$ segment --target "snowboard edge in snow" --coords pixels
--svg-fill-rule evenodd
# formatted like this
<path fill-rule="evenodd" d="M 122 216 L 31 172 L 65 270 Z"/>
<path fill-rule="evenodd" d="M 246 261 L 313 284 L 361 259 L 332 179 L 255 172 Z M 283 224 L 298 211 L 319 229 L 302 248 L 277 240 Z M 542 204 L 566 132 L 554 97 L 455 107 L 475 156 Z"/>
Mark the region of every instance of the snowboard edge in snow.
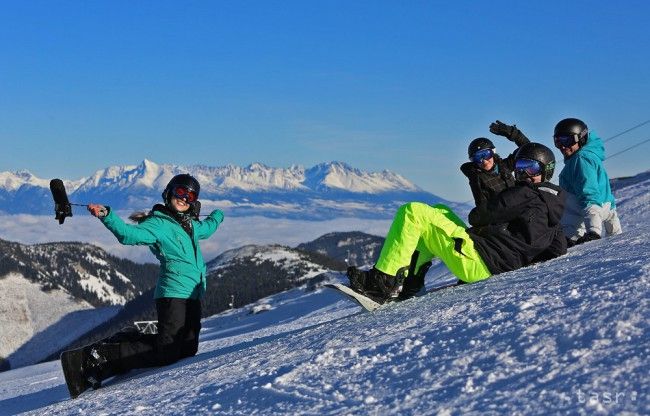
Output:
<path fill-rule="evenodd" d="M 361 306 L 366 310 L 371 312 L 381 307 L 382 305 L 367 297 L 355 291 L 349 287 L 345 285 L 337 283 L 332 284 L 325 284 L 324 286 L 335 290 L 343 294 L 347 297 L 351 299 Z"/>

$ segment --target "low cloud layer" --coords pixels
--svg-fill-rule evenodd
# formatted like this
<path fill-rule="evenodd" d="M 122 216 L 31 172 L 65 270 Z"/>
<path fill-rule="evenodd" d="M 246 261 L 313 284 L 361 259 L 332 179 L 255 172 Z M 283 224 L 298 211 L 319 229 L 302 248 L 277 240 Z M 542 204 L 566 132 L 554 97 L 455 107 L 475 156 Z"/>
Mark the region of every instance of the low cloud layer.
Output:
<path fill-rule="evenodd" d="M 338 231 L 360 231 L 381 236 L 385 235 L 390 224 L 390 220 L 368 220 L 353 218 L 344 218 L 325 221 L 314 221 L 279 219 L 260 217 L 227 217 L 215 234 L 209 239 L 201 242 L 201 247 L 206 261 L 211 260 L 223 251 L 249 244 L 269 244 L 274 243 L 293 246 L 310 241 L 326 233 Z M 0 238 L 25 244 L 43 243 L 61 241 L 77 241 L 94 244 L 116 256 L 130 259 L 137 262 L 158 262 L 146 247 L 126 246 L 119 244 L 113 235 L 95 218 L 85 214 L 80 214 L 68 219 L 61 225 L 51 216 L 39 216 L 23 214 L 11 215 L 2 214 L 0 218 Z M 124 219 L 127 215 L 120 213 Z"/>

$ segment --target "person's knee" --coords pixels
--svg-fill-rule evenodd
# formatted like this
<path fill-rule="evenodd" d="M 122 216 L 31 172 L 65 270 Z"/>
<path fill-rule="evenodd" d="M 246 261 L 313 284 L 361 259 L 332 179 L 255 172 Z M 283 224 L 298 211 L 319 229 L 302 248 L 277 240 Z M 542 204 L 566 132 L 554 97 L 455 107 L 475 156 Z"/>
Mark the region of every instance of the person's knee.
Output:
<path fill-rule="evenodd" d="M 432 210 L 437 208 L 421 202 L 409 202 L 400 206 L 397 212 L 397 217 L 421 217 L 425 216 Z"/>
<path fill-rule="evenodd" d="M 410 212 L 413 212 L 414 208 L 414 205 L 418 203 L 414 202 L 409 202 L 400 206 L 397 211 L 398 215 L 401 214 L 403 215 Z"/>

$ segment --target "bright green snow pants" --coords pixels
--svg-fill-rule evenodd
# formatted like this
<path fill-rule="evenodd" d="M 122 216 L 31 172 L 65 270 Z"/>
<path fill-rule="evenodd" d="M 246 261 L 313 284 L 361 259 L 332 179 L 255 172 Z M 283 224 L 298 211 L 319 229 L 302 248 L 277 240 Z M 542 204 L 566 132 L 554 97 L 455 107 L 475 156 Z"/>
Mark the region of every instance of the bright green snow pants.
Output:
<path fill-rule="evenodd" d="M 415 250 L 420 252 L 415 269 L 416 274 L 421 265 L 437 256 L 457 278 L 468 283 L 479 281 L 491 276 L 490 272 L 474 246 L 474 242 L 466 232 L 467 225 L 447 206 L 440 204 L 432 206 L 417 202 L 410 202 L 399 208 L 392 223 L 378 259 L 375 266 L 379 270 L 390 275 L 396 275 L 398 270 L 408 265 Z M 460 248 L 461 252 L 457 251 L 456 247 Z"/>

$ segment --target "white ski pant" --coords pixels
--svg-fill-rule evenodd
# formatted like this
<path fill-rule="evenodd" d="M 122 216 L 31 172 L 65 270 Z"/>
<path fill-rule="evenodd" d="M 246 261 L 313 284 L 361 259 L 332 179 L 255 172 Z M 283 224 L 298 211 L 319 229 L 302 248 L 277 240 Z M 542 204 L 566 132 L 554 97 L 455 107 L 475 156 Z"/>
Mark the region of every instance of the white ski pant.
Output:
<path fill-rule="evenodd" d="M 615 208 L 611 209 L 611 205 L 608 201 L 601 206 L 597 205 L 591 205 L 585 209 L 581 207 L 575 195 L 567 192 L 566 204 L 563 216 L 561 221 L 566 237 L 574 241 L 581 237 L 589 231 L 595 232 L 602 237 L 604 228 L 607 235 L 613 235 L 620 234 L 622 231 L 619 219 Z"/>

